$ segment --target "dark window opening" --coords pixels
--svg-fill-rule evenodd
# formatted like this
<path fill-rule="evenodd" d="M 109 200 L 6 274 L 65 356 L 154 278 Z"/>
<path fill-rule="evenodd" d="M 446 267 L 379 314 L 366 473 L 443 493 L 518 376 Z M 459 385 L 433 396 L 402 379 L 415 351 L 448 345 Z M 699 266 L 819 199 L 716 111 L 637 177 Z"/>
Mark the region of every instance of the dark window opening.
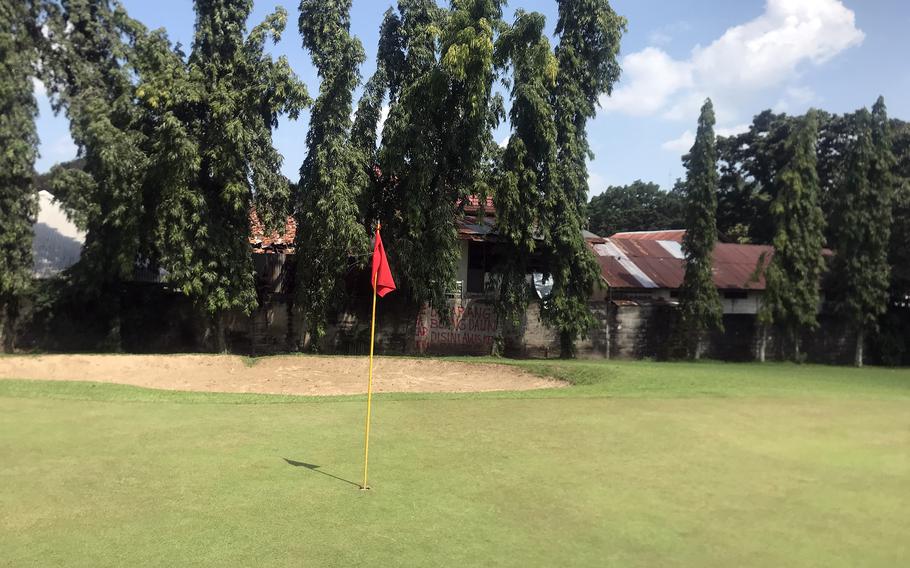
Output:
<path fill-rule="evenodd" d="M 484 293 L 487 254 L 485 243 L 468 242 L 468 264 L 466 288 L 466 292 L 472 294 L 480 294 Z"/>

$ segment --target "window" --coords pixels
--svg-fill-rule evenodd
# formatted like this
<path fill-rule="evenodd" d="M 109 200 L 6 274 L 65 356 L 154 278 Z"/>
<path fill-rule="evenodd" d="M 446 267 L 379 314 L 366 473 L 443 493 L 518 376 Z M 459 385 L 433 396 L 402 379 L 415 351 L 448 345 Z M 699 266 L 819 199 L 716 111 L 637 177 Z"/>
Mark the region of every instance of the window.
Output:
<path fill-rule="evenodd" d="M 470 242 L 468 246 L 468 264 L 466 288 L 466 292 L 470 294 L 480 294 L 484 293 L 485 284 L 486 262 L 486 247 L 484 243 L 480 243 Z"/>

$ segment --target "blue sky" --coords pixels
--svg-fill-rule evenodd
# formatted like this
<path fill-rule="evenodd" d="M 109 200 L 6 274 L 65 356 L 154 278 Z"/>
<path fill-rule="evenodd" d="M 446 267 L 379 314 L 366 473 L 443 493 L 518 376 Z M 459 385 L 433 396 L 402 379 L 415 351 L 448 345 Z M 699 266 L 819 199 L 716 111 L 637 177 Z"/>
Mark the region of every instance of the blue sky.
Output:
<path fill-rule="evenodd" d="M 910 120 L 910 33 L 910 3 L 905 0 L 692 0 L 688 1 L 614 0 L 612 7 L 630 21 L 622 45 L 623 76 L 612 97 L 603 97 L 597 117 L 589 123 L 589 135 L 596 158 L 589 164 L 591 195 L 599 194 L 606 186 L 644 179 L 668 188 L 676 177 L 685 175 L 679 158 L 691 145 L 699 108 L 705 96 L 713 98 L 718 116 L 718 132 L 725 134 L 744 129 L 754 114 L 766 108 L 798 114 L 813 106 L 837 113 L 871 105 L 879 94 L 884 94 L 891 116 Z M 172 40 L 188 48 L 192 44 L 194 17 L 191 0 L 122 0 L 130 14 L 151 28 L 166 27 Z M 290 12 L 289 25 L 281 42 L 270 48 L 274 55 L 284 55 L 314 96 L 318 91 L 318 79 L 296 29 L 297 1 L 256 0 L 251 27 L 280 4 Z M 42 95 L 38 126 L 41 143 L 38 171 L 44 171 L 57 162 L 73 158 L 76 153 L 64 116 L 55 117 Z M 352 30 L 362 41 L 369 59 L 361 70 L 364 80 L 373 72 L 379 24 L 389 1 L 353 0 Z M 274 141 L 284 157 L 283 173 L 294 180 L 305 153 L 304 141 L 309 117 L 305 112 L 297 121 L 282 120 Z M 515 8 L 539 11 L 546 15 L 550 34 L 556 22 L 555 0 L 514 0 L 506 10 L 509 21 Z M 508 125 L 502 125 L 496 135 L 498 141 L 507 139 Z"/>

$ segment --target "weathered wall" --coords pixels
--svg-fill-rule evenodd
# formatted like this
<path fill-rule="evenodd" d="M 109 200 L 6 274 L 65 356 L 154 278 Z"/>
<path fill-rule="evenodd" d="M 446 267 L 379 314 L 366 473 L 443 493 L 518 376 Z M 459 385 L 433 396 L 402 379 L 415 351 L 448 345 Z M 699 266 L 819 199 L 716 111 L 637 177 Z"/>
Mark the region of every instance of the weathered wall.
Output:
<path fill-rule="evenodd" d="M 129 352 L 164 352 L 211 351 L 214 347 L 211 322 L 186 297 L 159 284 L 125 284 L 115 297 L 91 304 L 73 298 L 38 313 L 19 342 L 20 348 L 62 351 L 89 351 L 117 349 L 111 339 L 113 321 L 119 326 L 120 349 Z M 377 307 L 376 351 L 383 354 L 489 355 L 497 351 L 512 357 L 548 358 L 560 356 L 559 334 L 543 325 L 537 303 L 532 302 L 518 325 L 499 326 L 493 303 L 483 298 L 451 299 L 448 323 L 433 310 L 415 305 L 403 292 L 381 299 Z M 596 324 L 576 346 L 577 355 L 582 358 L 663 359 L 673 355 L 673 333 L 678 310 L 668 302 L 596 301 L 590 303 Z M 226 338 L 230 351 L 258 355 L 299 350 L 303 347 L 302 326 L 292 307 L 292 271 L 281 256 L 256 259 L 262 305 L 249 316 L 237 311 L 225 315 Z M 367 279 L 350 282 L 348 310 L 330 316 L 331 324 L 319 347 L 324 353 L 365 354 L 369 352 L 371 296 Z M 753 314 L 726 314 L 723 332 L 711 332 L 704 356 L 715 359 L 743 361 L 754 359 L 758 351 L 759 331 Z M 850 363 L 853 332 L 830 315 L 822 314 L 818 331 L 803 334 L 802 349 L 808 362 Z M 772 328 L 766 353 L 770 359 L 787 357 L 792 349 L 783 333 Z M 120 317 L 112 317 L 118 304 Z"/>

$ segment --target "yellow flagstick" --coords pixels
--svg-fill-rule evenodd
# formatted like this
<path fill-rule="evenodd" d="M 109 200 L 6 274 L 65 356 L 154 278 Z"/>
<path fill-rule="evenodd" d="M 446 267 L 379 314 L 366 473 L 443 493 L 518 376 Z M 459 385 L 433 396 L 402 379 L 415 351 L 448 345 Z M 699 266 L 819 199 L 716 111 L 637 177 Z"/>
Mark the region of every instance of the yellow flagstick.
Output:
<path fill-rule="evenodd" d="M 369 488 L 367 484 L 368 476 L 368 466 L 369 440 L 371 417 L 371 409 L 373 370 L 374 345 L 377 295 L 378 271 L 373 277 L 373 288 L 374 292 L 373 297 L 371 325 L 369 365 L 369 371 L 368 394 L 366 418 L 365 431 L 364 456 L 364 476 L 361 490 L 365 490 Z M 377 236 L 379 233 L 382 224 L 377 224 Z"/>

